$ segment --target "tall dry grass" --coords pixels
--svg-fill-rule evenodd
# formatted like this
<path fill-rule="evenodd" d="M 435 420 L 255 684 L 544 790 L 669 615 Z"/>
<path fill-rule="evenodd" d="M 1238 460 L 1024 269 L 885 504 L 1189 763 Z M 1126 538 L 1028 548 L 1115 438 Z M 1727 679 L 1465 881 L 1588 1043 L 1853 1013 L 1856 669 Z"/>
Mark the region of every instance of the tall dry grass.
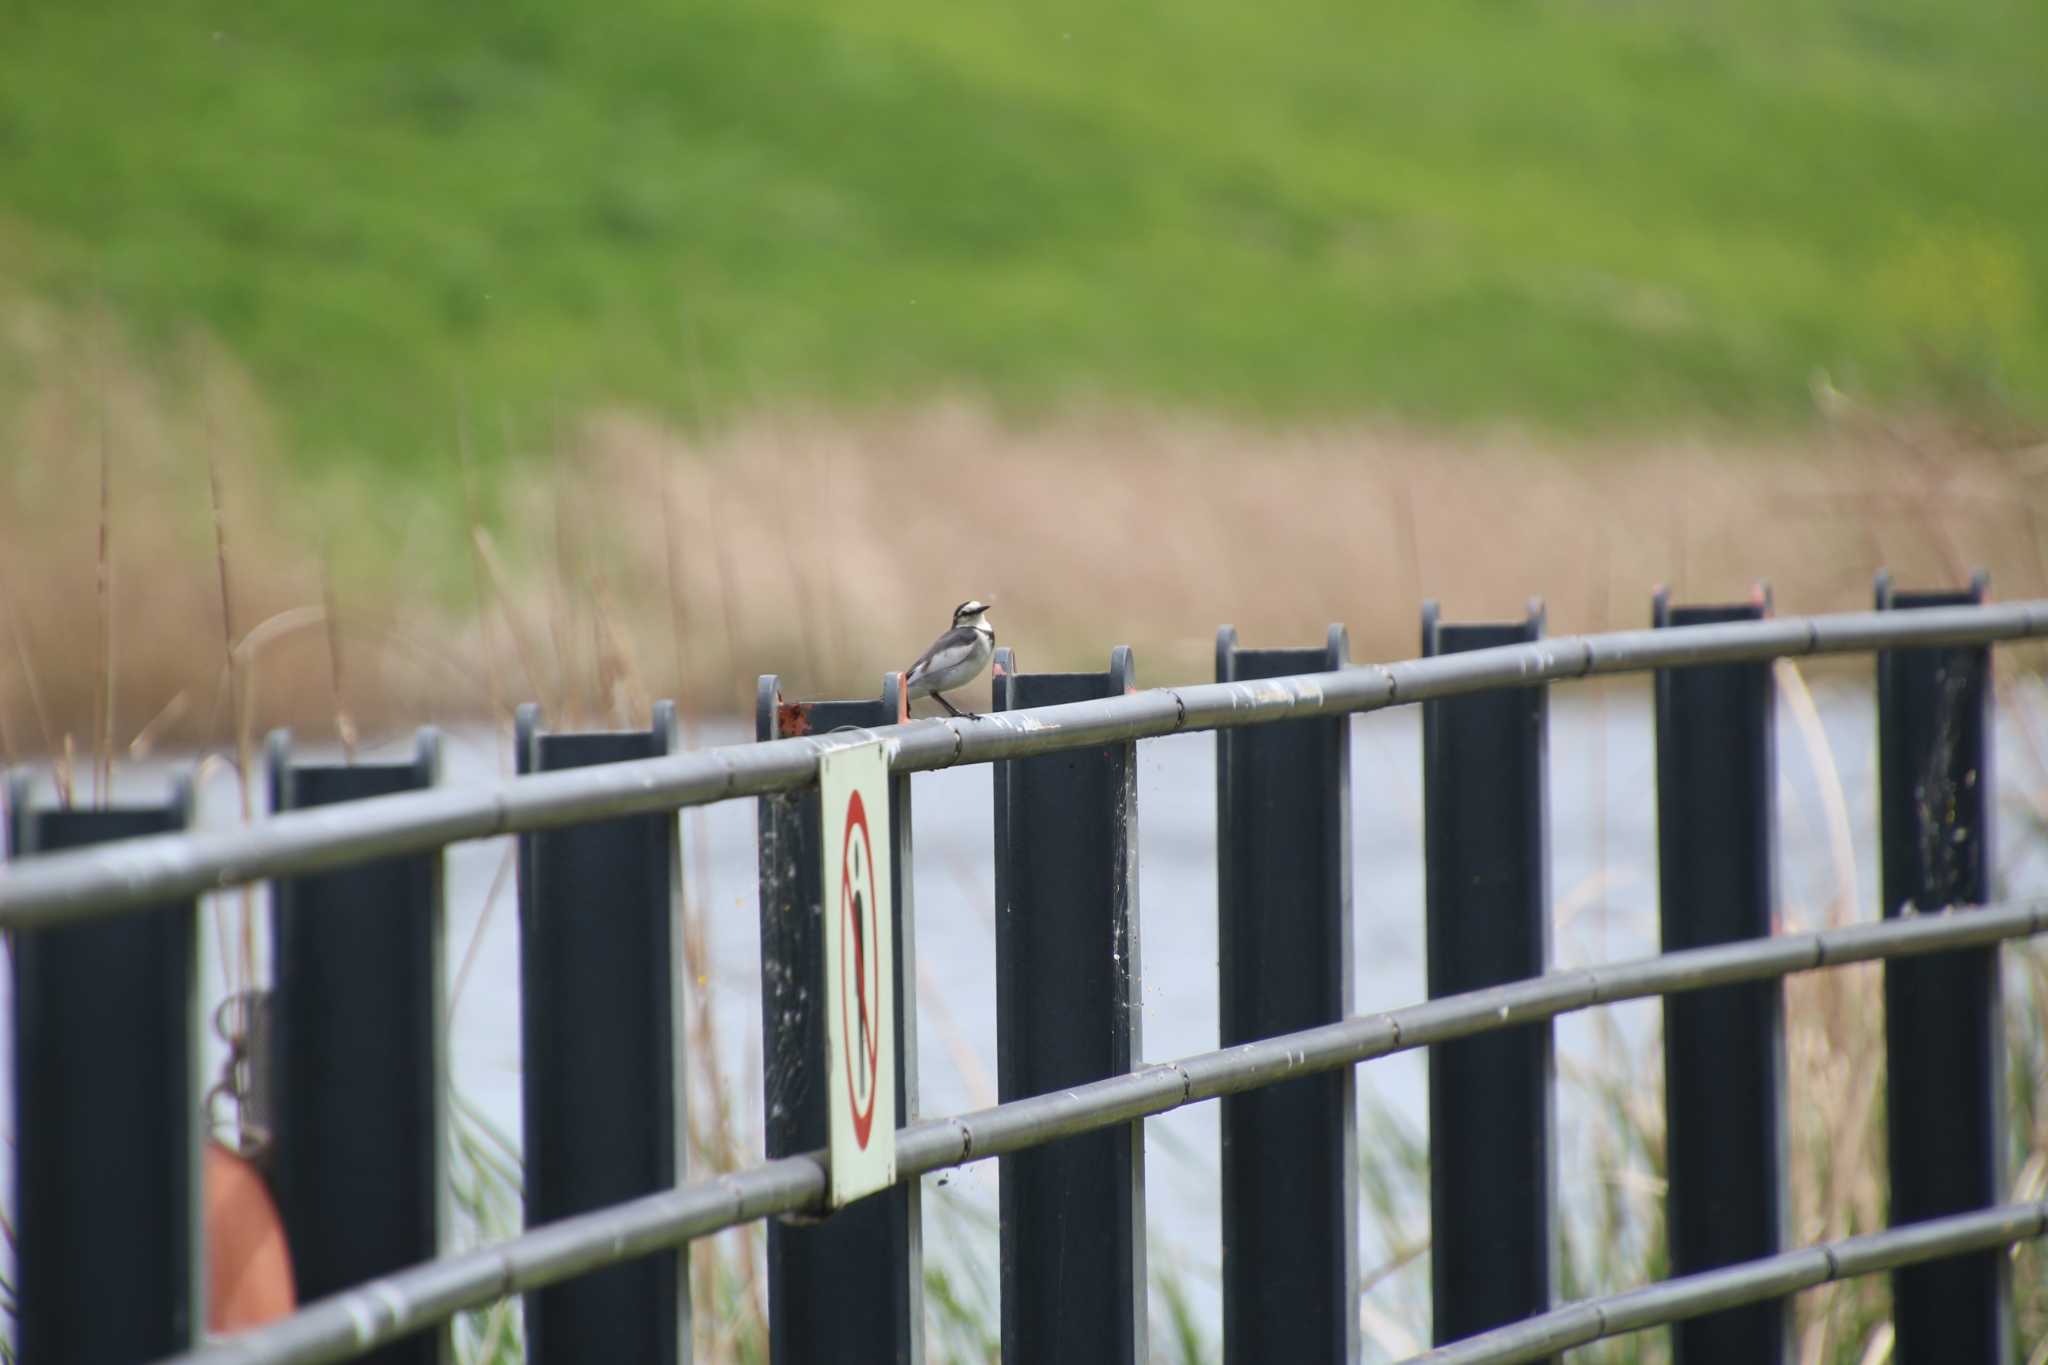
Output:
<path fill-rule="evenodd" d="M 0 318 L 0 754 L 39 754 L 226 743 L 237 727 L 288 723 L 353 744 L 364 731 L 496 715 L 531 697 L 564 722 L 642 714 L 648 695 L 677 696 L 689 710 L 745 707 L 756 673 L 778 671 L 797 694 L 863 694 L 920 650 L 962 597 L 993 598 L 1001 635 L 1032 668 L 1097 666 L 1110 644 L 1133 643 L 1146 678 L 1182 682 L 1207 675 L 1215 625 L 1230 620 L 1252 641 L 1316 640 L 1329 620 L 1347 621 L 1359 658 L 1413 655 L 1420 598 L 1438 596 L 1454 618 L 1517 613 L 1530 593 L 1546 595 L 1558 632 L 1645 622 L 1651 587 L 1669 582 L 1683 601 L 1734 597 L 1768 577 L 1785 612 L 1866 606 L 1872 569 L 1889 565 L 1903 584 L 1946 583 L 1983 564 L 2006 597 L 2048 592 L 2042 525 L 2048 446 L 2018 446 L 1942 423 L 1883 420 L 1823 387 L 1816 430 L 1796 437 L 1577 442 L 1508 432 L 1451 436 L 1373 424 L 1262 430 L 1172 414 L 1085 412 L 1018 425 L 965 402 L 881 414 L 769 413 L 706 432 L 619 410 L 576 414 L 528 431 L 451 400 L 446 449 L 314 461 L 287 450 L 254 385 L 220 349 L 194 338 L 168 361 L 143 363 L 113 325 L 13 302 Z M 234 584 L 220 572 L 219 546 L 233 546 Z"/>

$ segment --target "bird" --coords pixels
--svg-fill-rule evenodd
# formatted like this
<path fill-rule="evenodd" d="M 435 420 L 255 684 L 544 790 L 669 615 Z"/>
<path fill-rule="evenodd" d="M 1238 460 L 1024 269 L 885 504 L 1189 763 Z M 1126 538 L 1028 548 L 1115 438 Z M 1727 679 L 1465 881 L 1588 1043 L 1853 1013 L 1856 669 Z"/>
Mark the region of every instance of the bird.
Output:
<path fill-rule="evenodd" d="M 955 718 L 964 716 L 942 693 L 965 685 L 980 675 L 993 657 L 995 632 L 987 617 L 992 605 L 972 598 L 954 608 L 951 627 L 939 636 L 904 674 L 907 699 L 930 695 Z M 980 719 L 973 712 L 966 712 L 965 718 Z"/>

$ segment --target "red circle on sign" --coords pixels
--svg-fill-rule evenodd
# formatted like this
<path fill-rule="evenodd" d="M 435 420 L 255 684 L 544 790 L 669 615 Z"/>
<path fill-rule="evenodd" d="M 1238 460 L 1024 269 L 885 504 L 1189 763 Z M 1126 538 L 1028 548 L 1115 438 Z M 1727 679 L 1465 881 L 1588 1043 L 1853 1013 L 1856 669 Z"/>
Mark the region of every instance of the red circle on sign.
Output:
<path fill-rule="evenodd" d="M 879 910 L 874 893 L 872 846 L 864 804 L 858 791 L 851 794 L 842 842 L 839 955 L 841 1029 L 850 1108 L 857 1145 L 865 1150 L 873 1125 L 879 1060 L 880 990 L 879 954 L 875 950 Z M 848 991 L 855 997 L 855 1019 L 847 1019 Z M 860 1099 L 862 1076 L 867 1080 L 865 1103 Z"/>

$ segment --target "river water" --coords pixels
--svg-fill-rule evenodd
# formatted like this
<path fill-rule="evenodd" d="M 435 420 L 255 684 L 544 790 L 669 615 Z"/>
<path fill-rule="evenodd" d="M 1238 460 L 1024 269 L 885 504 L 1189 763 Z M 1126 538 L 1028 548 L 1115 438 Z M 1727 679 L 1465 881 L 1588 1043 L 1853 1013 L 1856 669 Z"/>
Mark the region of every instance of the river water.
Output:
<path fill-rule="evenodd" d="M 1553 690 L 1550 727 L 1551 878 L 1555 965 L 1566 967 L 1646 955 L 1656 950 L 1654 752 L 1647 680 Z M 991 769 L 981 766 L 919 775 L 913 785 L 920 1110 L 935 1115 L 994 1103 L 995 1057 Z M 1138 746 L 1143 1057 L 1165 1061 L 1217 1046 L 1214 736 L 1199 734 L 1144 741 Z M 1867 685 L 1817 687 L 1811 712 L 1797 686 L 1781 687 L 1778 719 L 1780 904 L 1787 927 L 1813 927 L 1839 899 L 1858 920 L 1877 917 L 1873 703 Z M 1403 708 L 1358 717 L 1351 723 L 1356 1009 L 1371 1012 L 1424 998 L 1420 712 Z M 515 1141 L 519 1126 L 517 919 L 507 839 L 458 845 L 448 852 L 449 974 L 462 977 L 450 1025 L 455 1086 Z M 710 969 L 698 987 L 711 995 L 719 1061 L 751 1151 L 759 1155 L 760 1046 L 754 802 L 742 799 L 684 816 L 685 887 L 706 917 Z M 1147 1121 L 1148 1201 L 1155 1316 L 1170 1278 L 1213 1340 L 1218 1317 L 1217 1107 L 1202 1104 Z M 1560 1020 L 1560 1201 L 1567 1210 L 1591 1208 L 1609 1187 L 1640 1175 L 1606 1162 L 1580 1070 L 1620 1071 L 1655 1095 L 1657 1004 L 1640 1002 Z M 986 1161 L 926 1182 L 926 1253 L 970 1299 L 994 1293 L 996 1163 Z M 2009 896 L 2048 891 L 2048 857 L 2018 816 L 2023 796 L 2048 784 L 2011 713 L 2001 714 L 1993 791 L 1999 803 L 1999 890 Z M 1407 1053 L 1360 1068 L 1360 1151 L 1384 1169 L 1396 1129 L 1427 1135 L 1425 1058 Z M 1426 1256 L 1376 1287 L 1367 1311 L 1369 1350 L 1394 1349 L 1426 1328 Z M 1400 1181 L 1385 1213 L 1361 1215 L 1361 1267 L 1381 1266 L 1401 1239 L 1427 1234 L 1427 1189 Z M 477 729 L 447 737 L 445 782 L 488 781 L 509 769 L 509 741 Z M 201 784 L 200 820 L 212 825 L 241 818 L 233 777 L 216 765 Z M 116 792 L 141 800 L 161 797 L 162 765 L 125 770 Z M 696 726 L 697 744 L 743 742 L 751 734 L 731 720 Z M 223 989 L 212 914 L 209 909 L 208 996 Z M 365 757 L 402 758 L 407 743 Z M 209 1075 L 222 1054 L 209 1039 Z"/>

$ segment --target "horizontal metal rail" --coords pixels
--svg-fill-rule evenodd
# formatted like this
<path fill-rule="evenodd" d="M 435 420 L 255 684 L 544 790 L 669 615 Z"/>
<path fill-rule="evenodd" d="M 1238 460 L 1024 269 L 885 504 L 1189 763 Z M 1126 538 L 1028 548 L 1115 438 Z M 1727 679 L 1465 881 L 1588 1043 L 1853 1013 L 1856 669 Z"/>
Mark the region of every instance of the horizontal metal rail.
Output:
<path fill-rule="evenodd" d="M 1401 1365 L 1505 1365 L 1551 1358 L 1557 1352 L 1599 1340 L 1665 1325 L 1716 1310 L 1763 1301 L 1824 1284 L 1961 1254 L 2010 1246 L 2048 1234 L 2048 1201 L 2007 1205 L 1923 1221 L 1644 1286 L 1597 1299 L 1584 1300 L 1511 1325 L 1485 1332 L 1407 1359 Z"/>
<path fill-rule="evenodd" d="M 815 782 L 820 754 L 838 745 L 878 737 L 889 745 L 892 772 L 916 772 L 1172 734 L 1367 711 L 1493 689 L 1697 665 L 1938 645 L 1972 644 L 2048 635 L 2048 599 L 2005 604 L 1783 618 L 1550 638 L 1530 643 L 1290 677 L 1145 690 L 1119 697 L 957 719 L 922 720 L 848 734 L 793 738 L 356 801 L 334 807 L 286 813 L 230 830 L 146 837 L 0 865 L 0 931 L 79 920 L 230 887 L 476 839 L 797 789 Z"/>
<path fill-rule="evenodd" d="M 1141 1068 L 1132 1073 L 959 1116 L 918 1121 L 897 1133 L 897 1168 L 901 1181 L 1300 1076 L 1608 1003 L 1783 976 L 1819 968 L 1996 943 L 2048 931 L 2048 900 L 1940 913 L 1689 950 L 1612 965 L 1570 970 Z M 176 1358 L 192 1365 L 302 1365 L 341 1360 L 495 1300 L 770 1215 L 825 1212 L 826 1176 L 822 1152 L 769 1162 L 547 1225 L 497 1244 L 415 1267 L 313 1304 L 290 1318 Z M 1707 1297 L 1677 1301 L 1683 1311 L 1702 1311 L 1722 1301 Z"/>

